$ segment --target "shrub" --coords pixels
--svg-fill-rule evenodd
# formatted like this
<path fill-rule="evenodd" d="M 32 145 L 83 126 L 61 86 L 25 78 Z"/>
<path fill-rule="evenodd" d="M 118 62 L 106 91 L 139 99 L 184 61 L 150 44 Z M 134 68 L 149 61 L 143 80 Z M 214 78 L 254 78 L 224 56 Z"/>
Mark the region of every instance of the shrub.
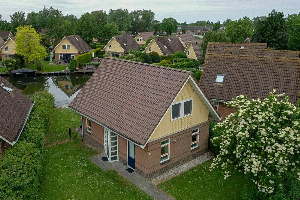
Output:
<path fill-rule="evenodd" d="M 2 60 L 2 65 L 3 63 L 4 67 L 5 65 L 9 73 L 13 70 L 17 69 L 16 60 L 11 58 L 6 58 Z"/>
<path fill-rule="evenodd" d="M 182 52 L 177 52 L 173 54 L 172 59 L 179 58 L 187 58 L 186 54 Z"/>
<path fill-rule="evenodd" d="M 77 66 L 81 65 L 81 63 L 86 63 L 91 61 L 92 59 L 92 52 L 88 52 L 83 54 L 82 54 L 75 57 L 76 65 Z"/>
<path fill-rule="evenodd" d="M 151 58 L 148 54 L 144 53 L 143 52 L 140 56 L 141 60 L 143 63 L 147 63 L 151 64 Z"/>
<path fill-rule="evenodd" d="M 42 71 L 43 69 L 43 65 L 42 61 L 39 60 L 37 61 L 33 64 L 34 69 L 36 69 L 38 71 Z"/>
<path fill-rule="evenodd" d="M 0 161 L 0 199 L 37 199 L 38 190 L 42 180 L 42 166 L 44 143 L 46 134 L 49 128 L 51 115 L 54 104 L 54 98 L 50 93 L 35 93 L 32 98 L 35 102 L 26 124 L 19 140 L 14 146 L 4 152 L 4 156 Z"/>
<path fill-rule="evenodd" d="M 161 56 L 161 60 L 172 60 L 172 56 L 174 55 L 171 54 L 169 55 L 163 55 Z"/>
<path fill-rule="evenodd" d="M 161 62 L 161 58 L 159 54 L 156 52 L 153 51 L 149 53 L 149 55 L 152 61 L 152 63 L 157 63 Z"/>
<path fill-rule="evenodd" d="M 76 68 L 76 61 L 73 59 L 71 59 L 69 63 L 69 70 L 74 71 Z"/>
<path fill-rule="evenodd" d="M 162 60 L 159 64 L 159 65 L 167 67 L 169 65 L 173 63 L 169 60 Z"/>

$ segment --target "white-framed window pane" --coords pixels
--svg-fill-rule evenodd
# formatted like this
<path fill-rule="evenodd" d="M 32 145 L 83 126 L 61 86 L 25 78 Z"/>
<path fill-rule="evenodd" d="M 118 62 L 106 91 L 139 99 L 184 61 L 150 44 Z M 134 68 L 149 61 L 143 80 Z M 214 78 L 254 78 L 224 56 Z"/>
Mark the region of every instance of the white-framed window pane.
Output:
<path fill-rule="evenodd" d="M 164 145 L 166 146 L 161 147 L 161 155 L 163 155 L 167 153 L 168 153 L 168 145 Z"/>
<path fill-rule="evenodd" d="M 111 49 L 111 45 L 109 45 L 108 49 Z"/>
<path fill-rule="evenodd" d="M 193 129 L 192 132 L 192 134 L 197 133 L 199 133 L 199 129 L 197 128 L 198 129 Z"/>
<path fill-rule="evenodd" d="M 87 128 L 86 127 L 87 132 L 91 133 L 91 122 L 88 118 L 86 121 L 86 126 Z"/>
<path fill-rule="evenodd" d="M 5 49 L 6 52 L 8 52 L 8 46 L 6 46 Z"/>
<path fill-rule="evenodd" d="M 192 100 L 191 100 L 184 102 L 184 115 L 187 115 L 192 113 Z"/>
<path fill-rule="evenodd" d="M 168 139 L 161 141 L 161 146 L 162 146 L 169 143 L 169 139 Z"/>
<path fill-rule="evenodd" d="M 67 49 L 70 49 L 70 45 L 67 45 Z"/>
<path fill-rule="evenodd" d="M 174 119 L 180 117 L 180 111 L 181 103 L 176 104 L 172 105 L 172 119 Z"/>
<path fill-rule="evenodd" d="M 149 51 L 152 51 L 152 47 L 149 47 Z"/>
<path fill-rule="evenodd" d="M 225 75 L 217 75 L 215 82 L 218 83 L 223 83 Z"/>
<path fill-rule="evenodd" d="M 62 45 L 62 49 L 66 49 L 66 45 Z"/>
<path fill-rule="evenodd" d="M 169 159 L 170 150 L 169 146 L 170 148 L 170 139 L 167 139 L 161 142 L 161 159 L 160 157 L 161 162 L 163 162 Z"/>
<path fill-rule="evenodd" d="M 59 59 L 62 60 L 63 58 L 63 54 L 59 54 Z"/>

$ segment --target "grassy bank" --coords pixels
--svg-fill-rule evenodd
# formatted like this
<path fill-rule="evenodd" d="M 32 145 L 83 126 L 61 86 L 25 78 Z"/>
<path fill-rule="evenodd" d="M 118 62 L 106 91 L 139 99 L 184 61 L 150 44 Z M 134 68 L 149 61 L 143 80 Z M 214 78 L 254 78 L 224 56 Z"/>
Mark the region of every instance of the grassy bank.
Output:
<path fill-rule="evenodd" d="M 43 68 L 42 72 L 49 72 L 60 71 L 64 70 L 67 66 L 68 65 L 50 65 L 50 62 L 48 61 L 44 61 L 42 62 L 43 64 Z M 26 68 L 36 70 L 37 70 L 34 66 L 30 65 L 25 67 Z"/>

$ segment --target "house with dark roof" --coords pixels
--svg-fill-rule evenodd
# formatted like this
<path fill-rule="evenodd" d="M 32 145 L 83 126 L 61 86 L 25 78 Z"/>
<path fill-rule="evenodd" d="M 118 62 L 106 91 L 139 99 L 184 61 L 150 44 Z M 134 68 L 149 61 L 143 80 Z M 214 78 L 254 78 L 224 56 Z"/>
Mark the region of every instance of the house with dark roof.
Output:
<path fill-rule="evenodd" d="M 1 36 L 4 40 L 5 39 L 9 37 L 12 37 L 13 36 L 11 32 L 9 31 L 0 31 L 0 38 Z"/>
<path fill-rule="evenodd" d="M 0 158 L 4 150 L 11 146 L 13 146 L 18 140 L 26 123 L 28 117 L 34 104 L 34 102 L 11 84 L 4 78 L 0 77 L 0 111 L 1 109 L 0 116 Z"/>
<path fill-rule="evenodd" d="M 220 119 L 218 114 L 200 89 L 191 72 L 170 68 L 125 60 L 110 58 L 105 58 L 100 65 L 72 102 L 69 107 L 81 115 L 83 140 L 100 151 L 104 150 L 109 162 L 120 161 L 144 176 L 149 177 L 159 174 L 207 151 L 209 136 L 209 117 Z"/>
<path fill-rule="evenodd" d="M 264 57 L 252 56 L 240 56 L 228 54 L 207 54 L 203 72 L 200 79 L 200 87 L 208 98 L 216 107 L 223 119 L 231 113 L 235 112 L 235 109 L 227 107 L 224 103 L 230 101 L 234 98 L 240 95 L 245 95 L 252 99 L 260 98 L 261 99 L 265 99 L 274 88 L 279 94 L 284 93 L 290 97 L 290 102 L 297 106 L 299 93 L 300 79 L 300 58 L 273 57 L 263 56 Z"/>
<path fill-rule="evenodd" d="M 63 61 L 68 62 L 72 59 L 79 55 L 90 51 L 93 50 L 80 36 L 76 35 L 71 35 L 69 36 L 65 36 L 61 41 L 53 50 L 55 53 L 55 60 L 58 61 Z"/>
<path fill-rule="evenodd" d="M 13 58 L 16 53 L 17 53 L 16 50 L 16 44 L 14 40 L 15 40 L 13 36 L 8 36 L 5 41 L 2 39 L 0 39 L 0 54 L 2 58 Z"/>
<path fill-rule="evenodd" d="M 232 49 L 267 49 L 267 43 L 228 43 L 212 42 L 208 42 L 206 52 L 206 54 L 213 54 L 211 53 L 219 54 L 223 54 L 224 50 L 229 48 Z"/>
<path fill-rule="evenodd" d="M 112 37 L 105 47 L 102 49 L 104 50 L 106 54 L 108 54 L 112 57 L 118 57 L 123 56 L 130 50 L 139 50 L 140 48 L 140 46 L 132 36 L 128 35 L 119 35 Z"/>
<path fill-rule="evenodd" d="M 147 40 L 152 36 L 153 38 L 154 36 L 154 32 L 141 32 L 137 34 L 134 39 L 139 45 L 145 45 Z"/>
<path fill-rule="evenodd" d="M 255 56 L 264 57 L 262 56 L 271 57 L 278 57 L 295 58 L 299 58 L 299 51 L 280 50 L 262 49 L 251 49 L 231 48 L 224 48 L 223 53 L 224 54 L 228 54 L 242 56 Z"/>
<path fill-rule="evenodd" d="M 185 34 L 192 35 L 203 35 L 207 32 L 211 30 L 213 28 L 210 26 L 188 26 L 178 25 L 177 30 L 177 34 L 183 34 L 183 30 L 185 30 Z"/>
<path fill-rule="evenodd" d="M 179 39 L 178 37 L 170 36 L 168 37 L 154 37 L 147 46 L 143 52 L 146 53 L 156 52 L 160 55 L 168 55 L 173 54 L 177 52 L 184 52 L 185 48 L 182 43 Z"/>

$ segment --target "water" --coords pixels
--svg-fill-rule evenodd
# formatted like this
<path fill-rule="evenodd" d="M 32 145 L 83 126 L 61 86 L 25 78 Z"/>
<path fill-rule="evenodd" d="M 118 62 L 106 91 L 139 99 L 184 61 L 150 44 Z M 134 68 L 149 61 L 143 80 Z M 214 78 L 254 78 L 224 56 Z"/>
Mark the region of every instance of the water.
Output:
<path fill-rule="evenodd" d="M 13 84 L 17 88 L 21 90 L 24 94 L 29 95 L 39 91 L 45 91 L 50 93 L 54 96 L 55 100 L 55 106 L 65 106 L 69 105 L 76 96 L 82 87 L 86 82 L 89 79 L 90 75 L 72 74 L 73 75 L 59 76 L 51 76 L 47 77 L 43 76 L 31 77 L 8 77 L 9 82 Z"/>

